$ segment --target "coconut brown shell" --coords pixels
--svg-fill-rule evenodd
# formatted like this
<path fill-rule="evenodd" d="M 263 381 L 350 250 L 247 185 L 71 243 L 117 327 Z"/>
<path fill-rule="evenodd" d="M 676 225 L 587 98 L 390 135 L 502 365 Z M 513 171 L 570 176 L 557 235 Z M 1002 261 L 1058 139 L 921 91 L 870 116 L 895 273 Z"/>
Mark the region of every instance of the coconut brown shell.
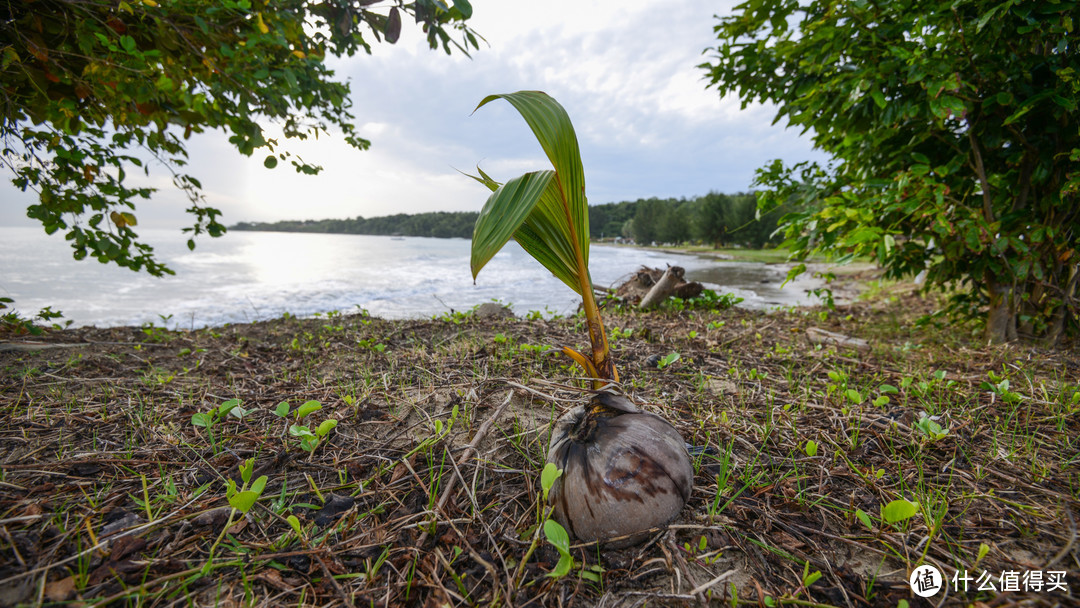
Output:
<path fill-rule="evenodd" d="M 691 494 L 693 470 L 683 439 L 671 424 L 659 416 L 638 411 L 626 398 L 619 397 L 620 401 L 606 407 L 580 406 L 567 412 L 556 423 L 546 459 L 565 471 L 550 491 L 549 499 L 553 506 L 553 516 L 571 535 L 584 542 L 617 540 L 621 546 L 645 539 L 639 533 L 668 523 L 678 515 Z"/>

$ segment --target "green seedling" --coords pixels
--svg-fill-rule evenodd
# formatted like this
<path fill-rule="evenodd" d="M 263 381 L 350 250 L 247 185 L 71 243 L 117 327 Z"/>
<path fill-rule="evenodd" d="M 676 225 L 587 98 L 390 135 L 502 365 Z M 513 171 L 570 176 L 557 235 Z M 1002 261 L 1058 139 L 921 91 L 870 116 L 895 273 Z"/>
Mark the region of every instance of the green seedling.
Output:
<path fill-rule="evenodd" d="M 231 507 L 228 519 L 221 532 L 209 550 L 208 558 L 202 569 L 204 575 L 209 573 L 213 567 L 213 558 L 216 549 L 232 526 L 237 512 L 247 514 L 257 501 L 265 488 L 268 478 L 264 475 L 259 477 L 251 484 L 254 467 L 254 458 L 245 461 L 239 465 L 242 483 L 239 489 L 233 479 L 229 479 L 226 488 L 226 497 Z"/>
<path fill-rule="evenodd" d="M 696 545 L 691 544 L 689 541 L 685 542 L 683 547 L 687 554 L 697 561 L 707 565 L 711 565 L 719 559 L 722 555 L 721 551 L 708 552 L 708 547 L 707 536 L 701 535 Z"/>
<path fill-rule="evenodd" d="M 221 420 L 228 415 L 232 415 L 241 420 L 249 411 L 242 408 L 240 399 L 230 399 L 204 413 L 197 413 L 192 416 L 191 422 L 194 426 L 206 428 L 210 430 L 216 422 Z"/>
<path fill-rule="evenodd" d="M 949 430 L 943 427 L 933 419 L 937 417 L 928 416 L 925 412 L 922 412 L 919 420 L 913 424 L 914 428 L 928 440 L 932 442 L 945 438 L 949 434 Z"/>
<path fill-rule="evenodd" d="M 802 584 L 804 588 L 808 590 L 811 585 L 822 577 L 821 571 L 809 572 L 810 564 L 809 560 L 804 565 L 804 571 L 802 577 Z"/>
<path fill-rule="evenodd" d="M 898 499 L 890 502 L 882 507 L 882 520 L 893 525 L 904 521 L 914 516 L 918 511 L 918 504 L 904 499 Z"/>
<path fill-rule="evenodd" d="M 530 546 L 518 567 L 514 580 L 519 582 L 524 570 L 524 566 L 535 551 L 539 543 L 539 533 L 542 529 L 545 539 L 560 553 L 560 558 L 554 569 L 545 576 L 558 579 L 567 576 L 576 563 L 569 551 L 569 535 L 563 526 L 556 521 L 549 518 L 554 506 L 547 504 L 550 491 L 563 472 L 553 463 L 547 463 L 541 473 L 540 518 L 540 525 L 534 530 Z M 581 576 L 594 582 L 598 582 L 603 568 L 594 567 L 589 569 L 583 565 L 581 569 Z"/>
<path fill-rule="evenodd" d="M 678 361 L 682 357 L 678 352 L 673 352 L 663 357 L 658 361 L 657 366 L 660 369 L 664 369 Z"/>
<path fill-rule="evenodd" d="M 1018 402 L 1023 398 L 1020 394 L 1009 390 L 1010 384 L 1009 379 L 998 375 L 991 370 L 988 374 L 989 382 L 981 382 L 981 388 L 990 392 L 1003 401 L 1010 404 Z"/>
<path fill-rule="evenodd" d="M 242 407 L 240 399 L 230 399 L 215 408 L 212 408 L 206 412 L 197 413 L 192 416 L 191 424 L 196 427 L 205 428 L 211 443 L 212 450 L 216 455 L 217 451 L 215 437 L 213 432 L 213 428 L 215 424 L 230 415 L 240 419 L 249 412 Z"/>
<path fill-rule="evenodd" d="M 334 419 L 328 419 L 322 422 L 313 430 L 307 426 L 298 423 L 311 414 L 322 409 L 321 402 L 310 400 L 298 406 L 294 413 L 296 423 L 290 425 L 287 431 L 290 435 L 299 439 L 301 449 L 312 454 L 324 439 L 336 426 L 338 421 Z M 290 405 L 286 400 L 277 405 L 274 411 L 275 415 L 284 418 L 290 414 Z"/>

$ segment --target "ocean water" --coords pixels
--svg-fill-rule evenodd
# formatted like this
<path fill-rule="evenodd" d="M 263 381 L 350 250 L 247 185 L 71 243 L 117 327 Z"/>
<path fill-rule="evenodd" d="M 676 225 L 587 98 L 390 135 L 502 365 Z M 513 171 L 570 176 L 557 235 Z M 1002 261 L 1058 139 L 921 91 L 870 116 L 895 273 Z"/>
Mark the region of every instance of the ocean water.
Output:
<path fill-rule="evenodd" d="M 512 242 L 481 271 L 474 285 L 469 268 L 470 240 L 354 235 L 251 232 L 234 231 L 218 239 L 201 238 L 195 251 L 189 251 L 179 231 L 143 230 L 141 234 L 177 274 L 160 278 L 92 260 L 74 261 L 67 243 L 60 235 L 47 236 L 37 227 L 0 227 L 0 295 L 15 299 L 14 308 L 28 316 L 49 305 L 77 325 L 113 326 L 150 324 L 195 328 L 275 318 L 287 312 L 301 317 L 334 310 L 348 312 L 363 308 L 376 316 L 395 319 L 429 317 L 454 310 L 461 311 L 495 299 L 511 305 L 520 316 L 532 310 L 566 315 L 575 311 L 580 298 Z M 781 266 L 717 261 L 709 258 L 642 249 L 593 245 L 589 261 L 594 284 L 613 287 L 643 265 L 661 268 L 668 264 L 686 267 L 688 277 L 720 292 L 731 292 L 745 298 L 744 306 L 762 308 L 812 303 L 805 290 L 814 286 L 804 281 L 779 289 L 787 270 Z"/>

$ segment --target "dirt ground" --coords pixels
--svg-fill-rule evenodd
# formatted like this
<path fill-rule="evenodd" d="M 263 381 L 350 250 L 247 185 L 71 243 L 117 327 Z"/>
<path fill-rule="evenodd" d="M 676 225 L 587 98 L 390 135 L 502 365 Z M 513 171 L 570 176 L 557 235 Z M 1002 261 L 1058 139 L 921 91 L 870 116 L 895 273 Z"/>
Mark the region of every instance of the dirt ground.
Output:
<path fill-rule="evenodd" d="M 972 342 L 968 329 L 916 322 L 934 306 L 909 291 L 837 308 L 764 313 L 735 310 L 604 311 L 625 393 L 643 407 L 669 419 L 696 450 L 694 492 L 677 520 L 626 550 L 574 544 L 575 566 L 566 577 L 548 577 L 560 556 L 538 533 L 540 478 L 551 420 L 588 397 L 576 367 L 551 349 L 565 344 L 584 350 L 583 319 L 483 319 L 460 313 L 429 320 L 389 321 L 359 316 L 286 319 L 185 332 L 146 327 L 50 331 L 39 337 L 0 335 L 0 605 L 611 606 L 722 604 L 833 606 L 961 605 L 1080 605 L 1080 549 L 1076 542 L 1080 505 L 1080 357 L 1075 349 L 1044 351 L 1021 346 L 985 347 Z M 967 591 L 949 587 L 929 601 L 914 596 L 907 578 L 919 564 L 974 577 Z M 243 486 L 238 467 L 248 459 L 267 484 L 247 514 L 229 509 L 229 480 Z M 807 341 L 811 326 L 868 341 L 867 350 L 836 348 Z M 315 428 L 328 419 L 337 423 L 310 453 L 289 430 L 290 424 Z M 1058 585 L 1006 587 L 1008 574 L 1037 572 Z M 283 401 L 295 408 L 314 399 L 323 408 L 300 420 L 273 412 Z M 914 515 L 892 522 L 882 509 L 900 498 L 918 506 Z M 221 404 L 235 398 L 247 414 L 208 420 Z M 977 589 L 975 575 L 992 575 L 995 591 Z M 675 353 L 679 359 L 660 368 L 655 360 Z"/>

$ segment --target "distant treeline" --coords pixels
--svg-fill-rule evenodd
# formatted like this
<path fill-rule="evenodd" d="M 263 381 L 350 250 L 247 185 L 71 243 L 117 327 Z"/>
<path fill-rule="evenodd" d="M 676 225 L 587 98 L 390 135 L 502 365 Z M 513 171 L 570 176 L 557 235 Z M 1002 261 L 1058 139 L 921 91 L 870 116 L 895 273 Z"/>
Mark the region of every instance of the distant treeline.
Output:
<path fill-rule="evenodd" d="M 665 199 L 653 198 L 590 206 L 590 235 L 593 240 L 617 238 L 631 239 L 640 244 L 701 242 L 718 245 L 739 245 L 756 248 L 775 241 L 770 235 L 775 231 L 777 220 L 785 212 L 781 209 L 755 220 L 756 204 L 754 194 L 727 195 L 713 192 L 696 198 Z M 415 214 L 403 214 L 366 218 L 263 222 L 240 222 L 229 229 L 237 230 L 334 233 L 459 238 L 471 238 L 478 212 L 430 212 Z"/>
<path fill-rule="evenodd" d="M 238 230 L 333 233 L 450 238 L 454 237 L 471 238 L 474 225 L 478 216 L 478 212 L 430 212 L 415 214 L 399 214 L 368 218 L 310 220 L 294 221 L 282 221 L 269 223 L 259 222 L 241 222 L 229 229 Z"/>
<path fill-rule="evenodd" d="M 712 192 L 706 195 L 693 198 L 667 199 L 652 198 L 598 205 L 590 208 L 590 234 L 593 239 L 620 237 L 633 240 L 639 244 L 665 243 L 678 244 L 692 241 L 719 246 L 738 245 L 759 249 L 769 243 L 778 243 L 782 238 L 771 236 L 777 228 L 777 220 L 788 211 L 781 208 L 757 218 L 756 196 L 750 192 L 731 195 Z"/>

